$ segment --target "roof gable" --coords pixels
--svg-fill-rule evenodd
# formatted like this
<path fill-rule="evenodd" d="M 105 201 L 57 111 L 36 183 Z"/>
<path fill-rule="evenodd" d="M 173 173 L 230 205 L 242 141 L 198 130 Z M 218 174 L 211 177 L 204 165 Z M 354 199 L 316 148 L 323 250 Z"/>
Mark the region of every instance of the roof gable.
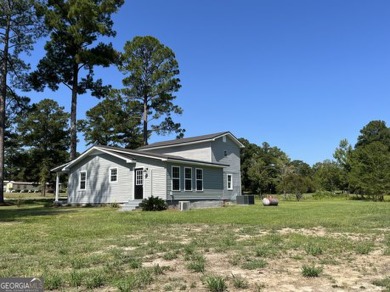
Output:
<path fill-rule="evenodd" d="M 95 154 L 104 153 L 118 158 L 123 160 L 127 163 L 137 163 L 137 158 L 142 157 L 164 161 L 169 161 L 179 163 L 185 163 L 197 165 L 201 165 L 215 167 L 225 167 L 229 165 L 218 163 L 214 163 L 197 160 L 188 159 L 178 156 L 159 154 L 151 152 L 132 150 L 122 148 L 106 146 L 93 146 L 87 150 L 74 160 L 66 164 L 64 164 L 52 169 L 51 171 L 56 172 L 65 172 L 70 171 L 71 167 L 75 165 L 87 157 Z"/>
<path fill-rule="evenodd" d="M 228 136 L 239 148 L 244 148 L 244 146 L 233 134 L 228 131 L 224 131 L 226 132 L 222 132 L 194 137 L 184 138 L 153 143 L 145 146 L 140 147 L 138 150 L 144 150 L 149 151 L 149 150 L 165 148 L 170 147 L 175 147 L 185 145 L 195 144 L 214 141 L 219 138 L 224 136 Z"/>

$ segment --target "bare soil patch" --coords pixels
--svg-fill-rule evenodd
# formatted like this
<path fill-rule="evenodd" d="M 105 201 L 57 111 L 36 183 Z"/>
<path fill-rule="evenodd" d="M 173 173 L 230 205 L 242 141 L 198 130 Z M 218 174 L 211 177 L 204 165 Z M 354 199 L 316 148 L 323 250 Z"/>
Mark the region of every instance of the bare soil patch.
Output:
<path fill-rule="evenodd" d="M 317 257 L 305 254 L 300 250 L 289 249 L 282 251 L 283 253 L 273 257 L 268 257 L 264 259 L 267 263 L 266 268 L 246 269 L 239 264 L 234 264 L 233 258 L 240 254 L 240 248 L 235 246 L 235 250 L 228 248 L 224 251 L 220 249 L 207 248 L 200 251 L 205 259 L 205 273 L 197 273 L 188 269 L 186 260 L 181 256 L 172 260 L 165 260 L 159 257 L 143 265 L 150 267 L 157 265 L 166 269 L 165 273 L 159 276 L 157 281 L 147 288 L 151 291 L 209 291 L 202 282 L 202 278 L 206 275 L 216 275 L 224 277 L 230 291 L 346 291 L 382 291 L 383 287 L 374 286 L 373 281 L 377 279 L 382 279 L 390 276 L 390 256 L 383 253 L 385 247 L 378 244 L 367 254 L 360 254 L 349 251 L 334 255 L 325 252 Z M 373 234 L 357 234 L 331 233 L 321 227 L 311 229 L 295 229 L 287 228 L 272 232 L 272 234 L 285 235 L 296 233 L 308 236 L 312 236 L 336 238 L 359 242 L 363 241 L 372 240 L 373 244 L 383 241 L 383 235 Z M 307 278 L 302 275 L 302 265 L 313 265 L 322 267 L 322 272 L 319 277 Z M 237 243 L 242 244 L 259 236 L 265 236 L 271 233 L 267 231 L 260 231 L 255 235 L 237 235 Z M 233 277 L 243 278 L 249 284 L 246 289 L 234 287 Z M 196 233 L 203 234 L 209 227 L 205 225 L 191 230 L 191 237 Z M 186 243 L 195 238 L 186 240 L 182 237 L 179 241 Z M 245 256 L 245 252 L 239 260 L 243 261 Z M 386 233 L 390 230 L 382 230 Z"/>

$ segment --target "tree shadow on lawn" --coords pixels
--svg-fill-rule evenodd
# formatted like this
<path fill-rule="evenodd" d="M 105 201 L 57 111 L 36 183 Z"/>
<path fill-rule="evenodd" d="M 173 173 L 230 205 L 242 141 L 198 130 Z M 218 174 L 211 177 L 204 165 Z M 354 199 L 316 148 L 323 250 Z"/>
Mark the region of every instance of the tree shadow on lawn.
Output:
<path fill-rule="evenodd" d="M 7 201 L 5 205 L 0 206 L 0 222 L 8 222 L 17 221 L 27 217 L 38 216 L 50 216 L 73 212 L 75 211 L 56 206 L 53 205 L 53 199 L 40 199 L 38 200 L 23 200 L 21 201 L 17 200 Z"/>

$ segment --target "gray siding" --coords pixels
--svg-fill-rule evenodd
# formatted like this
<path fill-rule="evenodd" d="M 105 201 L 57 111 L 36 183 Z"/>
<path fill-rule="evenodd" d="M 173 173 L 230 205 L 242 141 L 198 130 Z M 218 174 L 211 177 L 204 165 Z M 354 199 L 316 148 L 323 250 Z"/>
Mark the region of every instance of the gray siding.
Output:
<path fill-rule="evenodd" d="M 162 199 L 166 199 L 166 173 L 165 168 L 166 162 L 161 161 L 159 160 L 141 157 L 137 157 L 137 161 L 135 165 L 134 163 L 131 168 L 132 176 L 132 180 L 134 180 L 134 168 L 142 168 L 145 170 L 143 178 L 143 198 L 147 198 L 151 196 L 151 195 L 161 197 Z M 131 190 L 131 195 L 129 199 L 134 199 L 134 187 Z"/>
<path fill-rule="evenodd" d="M 144 187 L 144 198 L 152 196 L 157 197 L 159 197 L 165 200 L 167 199 L 167 176 L 165 168 L 162 168 L 150 167 L 148 172 L 148 176 L 145 180 Z"/>
<path fill-rule="evenodd" d="M 162 148 L 161 149 L 143 150 L 144 151 L 149 151 L 154 153 L 163 154 L 167 154 L 180 156 L 184 158 L 202 161 L 208 162 L 212 162 L 212 158 L 211 147 L 210 142 L 203 142 L 205 143 L 200 143 L 170 147 Z"/>
<path fill-rule="evenodd" d="M 95 204 L 102 203 L 123 203 L 134 199 L 134 168 L 149 168 L 144 174 L 144 190 L 143 197 L 146 198 L 152 195 L 166 199 L 166 173 L 164 165 L 166 163 L 157 160 L 145 159 L 136 163 L 127 164 L 122 160 L 106 154 L 101 154 L 97 155 L 92 155 L 82 160 L 82 162 L 74 166 L 71 170 L 69 175 L 68 190 L 68 203 L 91 203 Z M 79 185 L 80 172 L 86 171 L 87 175 L 87 182 L 85 190 L 80 190 Z M 114 167 L 118 169 L 118 182 L 109 182 L 109 169 Z"/>
<path fill-rule="evenodd" d="M 173 199 L 176 200 L 212 200 L 221 199 L 223 196 L 223 168 L 205 167 L 193 166 L 186 164 L 168 164 L 167 173 L 167 180 L 168 196 L 167 200 Z M 172 183 L 171 176 L 172 166 L 180 167 L 180 191 L 172 191 Z M 192 168 L 192 191 L 185 191 L 184 186 L 185 186 L 184 171 L 186 167 Z M 203 169 L 203 191 L 196 191 L 196 181 L 195 177 L 196 173 L 196 169 Z M 172 193 L 173 198 L 169 195 Z"/>
<path fill-rule="evenodd" d="M 228 167 L 224 168 L 224 173 L 223 177 L 224 183 L 224 197 L 234 199 L 234 197 L 241 194 L 241 178 L 240 153 L 240 149 L 237 144 L 232 141 L 227 135 L 225 143 L 223 137 L 216 139 L 212 144 L 212 162 L 217 162 L 229 165 Z M 233 190 L 227 190 L 227 174 L 233 174 Z"/>
<path fill-rule="evenodd" d="M 97 155 L 89 156 L 80 163 L 72 168 L 69 175 L 68 190 L 68 203 L 119 203 L 128 201 L 130 198 L 132 186 L 132 173 L 129 168 L 130 165 L 121 160 L 111 156 L 103 154 L 104 155 Z M 118 182 L 109 182 L 109 169 L 115 166 L 118 170 Z M 79 185 L 80 173 L 81 171 L 86 171 L 87 175 L 86 189 L 81 191 Z"/>

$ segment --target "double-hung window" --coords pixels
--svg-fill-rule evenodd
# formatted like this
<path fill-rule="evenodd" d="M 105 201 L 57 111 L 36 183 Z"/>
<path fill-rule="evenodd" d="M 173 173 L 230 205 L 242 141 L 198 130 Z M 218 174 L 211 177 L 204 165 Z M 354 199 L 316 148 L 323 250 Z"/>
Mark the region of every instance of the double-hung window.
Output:
<path fill-rule="evenodd" d="M 180 191 L 180 167 L 176 166 L 172 166 L 172 175 L 171 173 L 172 179 L 172 191 Z"/>
<path fill-rule="evenodd" d="M 233 175 L 231 174 L 227 174 L 227 190 L 233 190 Z"/>
<path fill-rule="evenodd" d="M 203 191 L 203 169 L 198 169 L 197 167 L 196 172 L 196 190 L 199 191 Z"/>
<path fill-rule="evenodd" d="M 79 188 L 81 190 L 85 190 L 86 188 L 87 176 L 87 172 L 85 171 L 81 171 L 80 173 Z"/>
<path fill-rule="evenodd" d="M 109 171 L 109 181 L 112 182 L 117 182 L 118 180 L 118 169 L 116 168 L 110 168 Z"/>
<path fill-rule="evenodd" d="M 185 191 L 192 191 L 192 168 L 188 167 L 186 167 L 184 168 L 185 184 Z"/>

